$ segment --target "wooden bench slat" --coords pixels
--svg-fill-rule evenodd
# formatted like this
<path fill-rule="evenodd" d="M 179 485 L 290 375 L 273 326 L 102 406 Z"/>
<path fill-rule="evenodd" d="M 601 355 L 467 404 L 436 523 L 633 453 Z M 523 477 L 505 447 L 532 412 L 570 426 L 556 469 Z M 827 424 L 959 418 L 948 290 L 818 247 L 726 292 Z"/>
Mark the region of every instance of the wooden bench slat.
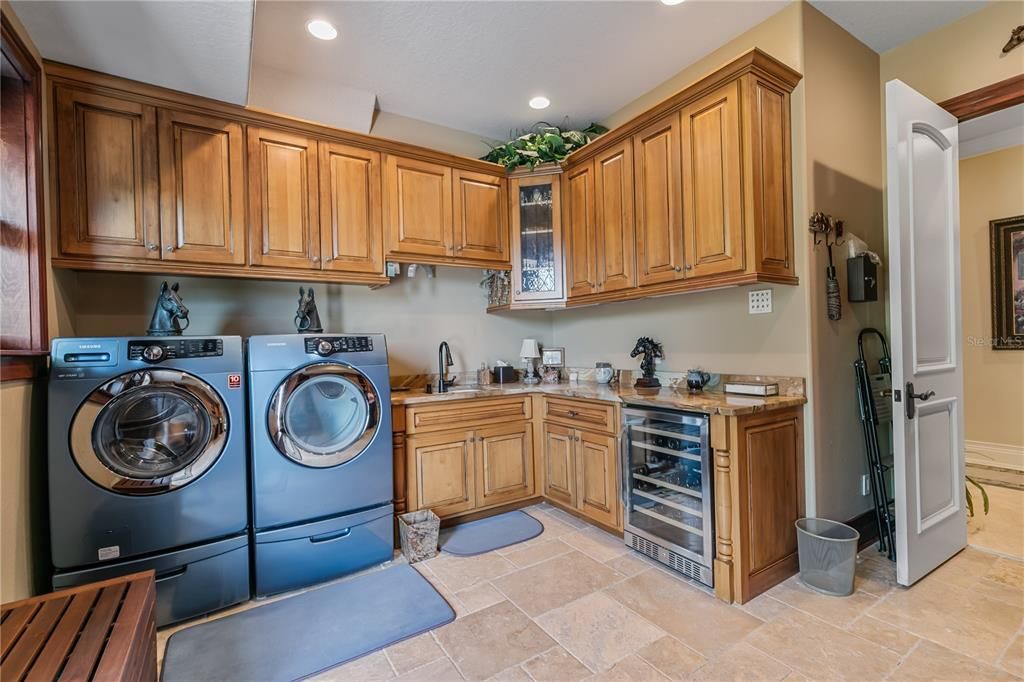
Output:
<path fill-rule="evenodd" d="M 50 680 L 55 679 L 77 638 L 82 626 L 98 596 L 98 591 L 78 593 L 72 597 L 71 602 L 59 623 L 47 642 L 45 647 L 28 674 L 29 679 Z"/>
<path fill-rule="evenodd" d="M 91 677 L 98 657 L 101 653 L 111 624 L 117 614 L 123 596 L 128 586 L 125 582 L 104 587 L 89 618 L 61 676 L 60 680 L 87 680 Z"/>
<path fill-rule="evenodd" d="M 15 644 L 12 650 L 0 665 L 0 678 L 7 682 L 12 682 L 23 679 L 45 645 L 48 639 L 68 605 L 69 599 L 65 597 L 52 599 L 43 603 L 23 634 Z"/>
<path fill-rule="evenodd" d="M 40 606 L 38 602 L 21 604 L 13 608 L 6 608 L 3 612 L 7 615 L 0 628 L 0 660 L 6 659 L 9 652 L 18 641 L 20 637 Z"/>
<path fill-rule="evenodd" d="M 152 607 L 154 587 L 152 582 L 137 581 L 130 583 L 118 618 L 113 627 L 108 642 L 95 673 L 96 679 L 125 679 L 134 646 L 144 634 L 147 624 L 146 614 Z"/>

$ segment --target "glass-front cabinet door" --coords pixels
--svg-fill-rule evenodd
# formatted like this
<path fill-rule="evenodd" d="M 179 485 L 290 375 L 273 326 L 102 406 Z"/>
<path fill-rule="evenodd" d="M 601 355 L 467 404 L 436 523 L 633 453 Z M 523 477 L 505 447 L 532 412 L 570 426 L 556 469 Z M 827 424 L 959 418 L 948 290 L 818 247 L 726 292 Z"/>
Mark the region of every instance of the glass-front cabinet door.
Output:
<path fill-rule="evenodd" d="M 562 256 L 560 185 L 560 171 L 514 177 L 510 178 L 512 255 L 511 305 L 564 301 Z"/>

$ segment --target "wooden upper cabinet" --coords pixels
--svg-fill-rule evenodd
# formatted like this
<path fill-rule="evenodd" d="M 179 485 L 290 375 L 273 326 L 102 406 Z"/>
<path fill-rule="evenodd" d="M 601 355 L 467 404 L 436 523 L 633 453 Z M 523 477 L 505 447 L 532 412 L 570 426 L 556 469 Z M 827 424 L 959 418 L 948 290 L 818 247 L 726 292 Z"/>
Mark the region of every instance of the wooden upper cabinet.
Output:
<path fill-rule="evenodd" d="M 319 269 L 320 252 L 317 139 L 277 130 L 252 126 L 248 130 L 248 146 L 251 260 L 254 265 L 289 268 Z"/>
<path fill-rule="evenodd" d="M 138 259 L 160 259 L 160 252 L 156 117 L 156 108 L 144 104 L 58 85 L 55 93 L 56 141 L 56 172 L 58 180 L 59 251 L 62 255 L 119 257 Z"/>
<path fill-rule="evenodd" d="M 565 175 L 565 220 L 566 282 L 567 296 L 571 298 L 597 292 L 598 282 L 595 213 L 594 164 L 590 162 L 568 170 Z"/>
<path fill-rule="evenodd" d="M 597 156 L 594 162 L 597 251 L 598 255 L 598 290 L 602 292 L 631 288 L 636 286 L 634 240 L 634 203 L 632 141 L 628 139 L 622 143 L 614 146 Z"/>
<path fill-rule="evenodd" d="M 503 503 L 532 496 L 534 490 L 533 439 L 532 423 L 523 421 L 505 425 L 485 427 L 474 430 L 477 446 L 476 479 L 476 505 L 480 507 Z"/>
<path fill-rule="evenodd" d="M 749 238 L 755 269 L 759 272 L 791 277 L 796 275 L 793 252 L 790 118 L 789 96 L 785 91 L 753 75 L 747 75 L 740 81 L 749 105 L 744 107 L 743 120 L 744 136 L 749 142 L 745 157 L 746 164 L 750 169 L 747 188 L 753 198 L 753 212 L 748 220 L 754 227 Z"/>
<path fill-rule="evenodd" d="M 381 196 L 381 154 L 375 151 L 329 142 L 321 141 L 319 145 L 320 213 L 320 250 L 323 270 L 359 273 L 383 273 L 384 267 Z"/>
<path fill-rule="evenodd" d="M 681 153 L 681 127 L 679 114 L 673 114 L 642 130 L 633 136 L 636 234 L 637 285 L 641 286 L 672 281 L 683 278 L 685 265 L 682 208 Z"/>
<path fill-rule="evenodd" d="M 564 301 L 564 291 L 562 231 L 561 176 L 555 172 L 536 175 L 521 175 L 509 179 L 512 269 L 511 282 L 511 305 Z"/>
<path fill-rule="evenodd" d="M 682 173 L 686 264 L 685 268 L 687 277 L 696 277 L 740 271 L 744 269 L 743 197 L 741 171 L 739 82 L 731 82 L 683 108 L 681 113 L 682 131 Z"/>
<path fill-rule="evenodd" d="M 577 463 L 578 509 L 587 516 L 610 527 L 620 527 L 619 508 L 619 480 L 617 462 L 617 443 L 615 437 L 584 431 L 577 431 Z"/>
<path fill-rule="evenodd" d="M 501 177 L 456 169 L 453 173 L 454 200 L 453 205 L 453 237 L 454 255 L 459 258 L 473 259 L 509 263 L 508 203 L 505 179 Z"/>
<path fill-rule="evenodd" d="M 160 203 L 162 242 L 162 256 L 165 260 L 240 265 L 245 263 L 245 215 L 244 140 L 240 123 L 204 115 L 200 116 L 172 110 L 159 110 L 158 127 L 160 162 Z"/>
<path fill-rule="evenodd" d="M 388 254 L 442 257 L 452 255 L 453 196 L 452 169 L 444 165 L 386 154 L 384 175 L 385 211 L 385 226 Z"/>

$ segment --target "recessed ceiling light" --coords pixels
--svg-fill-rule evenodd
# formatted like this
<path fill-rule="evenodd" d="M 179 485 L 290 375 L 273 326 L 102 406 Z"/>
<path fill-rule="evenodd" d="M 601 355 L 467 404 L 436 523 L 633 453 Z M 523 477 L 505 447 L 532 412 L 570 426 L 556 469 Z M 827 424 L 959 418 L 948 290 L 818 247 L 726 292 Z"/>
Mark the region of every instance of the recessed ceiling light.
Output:
<path fill-rule="evenodd" d="M 680 4 L 686 0 L 661 0 L 662 4 L 669 6 L 672 6 Z"/>
<path fill-rule="evenodd" d="M 534 109 L 543 109 L 547 108 L 550 104 L 550 100 L 546 97 L 542 96 L 536 96 L 529 100 L 529 106 Z"/>
<path fill-rule="evenodd" d="M 313 19 L 307 25 L 307 29 L 311 35 L 322 40 L 334 40 L 337 36 L 337 30 L 327 21 L 319 19 Z"/>

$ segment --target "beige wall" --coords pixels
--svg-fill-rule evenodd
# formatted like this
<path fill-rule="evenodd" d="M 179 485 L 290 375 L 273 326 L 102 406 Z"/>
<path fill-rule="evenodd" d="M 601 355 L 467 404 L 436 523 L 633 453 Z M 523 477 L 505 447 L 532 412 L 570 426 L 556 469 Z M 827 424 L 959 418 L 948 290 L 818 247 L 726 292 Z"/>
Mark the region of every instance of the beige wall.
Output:
<path fill-rule="evenodd" d="M 897 78 L 934 101 L 942 101 L 1017 75 L 1024 72 L 1024 49 L 1018 48 L 1005 56 L 1001 51 L 1013 28 L 1024 23 L 1024 3 L 1017 0 L 1005 0 L 990 3 L 982 9 L 959 20 L 882 54 L 880 62 L 882 87 L 889 80 Z"/>
<path fill-rule="evenodd" d="M 879 56 L 807 3 L 803 12 L 806 136 L 807 213 L 821 211 L 845 220 L 845 228 L 867 242 L 870 249 L 880 253 L 884 250 L 882 187 L 881 121 L 878 115 L 881 104 L 878 86 Z M 850 303 L 847 298 L 846 255 L 844 246 L 832 249 L 843 300 L 842 320 L 828 321 L 825 310 L 825 270 L 828 260 L 825 248 L 809 246 L 810 262 L 805 280 L 810 298 L 808 311 L 811 334 L 811 380 L 815 399 L 808 409 L 814 420 L 814 452 L 816 515 L 845 521 L 870 508 L 870 496 L 860 495 L 860 476 L 867 472 L 852 364 L 857 358 L 857 335 L 863 327 L 885 328 L 884 288 L 877 303 Z"/>
<path fill-rule="evenodd" d="M 989 221 L 1024 214 L 1024 145 L 962 160 L 959 167 L 962 299 L 962 322 L 964 339 L 965 427 L 967 440 L 1013 446 L 1024 450 L 1024 352 L 996 351 L 983 342 L 992 336 L 991 278 Z M 972 344 L 972 338 L 980 341 Z"/>

